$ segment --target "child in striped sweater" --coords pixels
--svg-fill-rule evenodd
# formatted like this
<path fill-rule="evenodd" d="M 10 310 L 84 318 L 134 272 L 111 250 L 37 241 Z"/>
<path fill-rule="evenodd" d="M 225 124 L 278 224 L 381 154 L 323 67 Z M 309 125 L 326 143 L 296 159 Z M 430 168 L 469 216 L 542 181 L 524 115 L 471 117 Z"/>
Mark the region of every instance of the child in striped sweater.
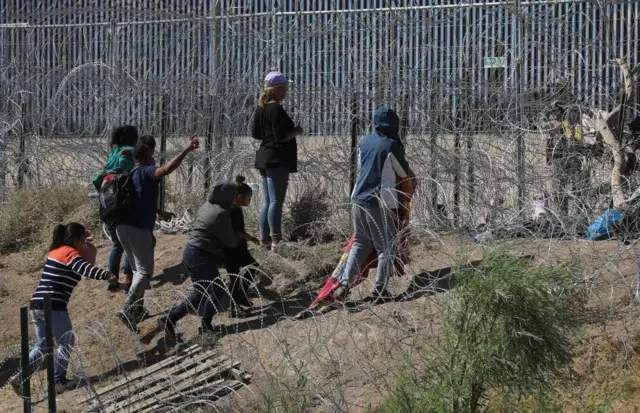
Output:
<path fill-rule="evenodd" d="M 71 223 L 67 225 L 58 225 L 54 231 L 52 244 L 38 285 L 30 301 L 30 317 L 35 326 L 36 334 L 36 343 L 29 355 L 30 372 L 38 371 L 43 368 L 42 358 L 45 348 L 44 295 L 49 294 L 51 298 L 52 316 L 51 316 L 53 335 L 58 344 L 55 372 L 56 388 L 58 392 L 64 391 L 68 382 L 66 375 L 70 356 L 75 339 L 70 318 L 68 312 L 68 303 L 75 287 L 83 277 L 99 280 L 107 280 L 111 284 L 117 284 L 118 276 L 94 266 L 81 256 L 89 233 L 81 224 Z M 17 394 L 22 395 L 22 373 L 20 372 L 10 379 L 10 383 Z"/>

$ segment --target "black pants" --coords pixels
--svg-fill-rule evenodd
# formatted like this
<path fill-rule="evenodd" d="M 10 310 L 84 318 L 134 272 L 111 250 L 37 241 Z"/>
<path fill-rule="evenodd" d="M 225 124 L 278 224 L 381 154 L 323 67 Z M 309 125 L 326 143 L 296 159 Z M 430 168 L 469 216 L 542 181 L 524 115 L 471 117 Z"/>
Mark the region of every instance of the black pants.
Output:
<path fill-rule="evenodd" d="M 212 319 L 216 310 L 216 306 L 221 307 L 221 299 L 225 296 L 224 285 L 220 277 L 217 265 L 217 260 L 213 255 L 205 251 L 187 244 L 185 248 L 183 260 L 186 271 L 192 280 L 193 292 L 180 304 L 170 310 L 169 317 L 169 321 L 175 325 L 179 320 L 188 314 L 198 315 L 201 317 L 203 327 L 207 328 L 211 328 Z"/>
<path fill-rule="evenodd" d="M 230 277 L 229 291 L 231 292 L 231 298 L 236 305 L 251 307 L 251 302 L 249 296 L 249 284 L 254 280 L 255 274 L 255 269 L 243 268 L 246 267 L 256 267 L 259 266 L 249 252 L 246 245 L 235 248 L 229 248 L 225 249 L 225 268 Z"/>

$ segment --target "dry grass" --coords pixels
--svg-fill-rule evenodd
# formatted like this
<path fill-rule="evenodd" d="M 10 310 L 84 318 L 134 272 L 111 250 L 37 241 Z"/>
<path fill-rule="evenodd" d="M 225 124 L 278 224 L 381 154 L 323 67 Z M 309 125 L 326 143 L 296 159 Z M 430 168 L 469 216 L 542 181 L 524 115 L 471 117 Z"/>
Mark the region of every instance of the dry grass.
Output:
<path fill-rule="evenodd" d="M 47 245 L 50 241 L 53 229 L 58 223 L 76 221 L 81 223 L 91 230 L 97 228 L 99 221 L 97 203 L 87 196 L 87 191 L 81 188 L 60 186 L 62 187 L 37 187 L 19 190 L 10 195 L 7 200 L 0 204 L 0 251 L 5 252 L 20 251 Z"/>

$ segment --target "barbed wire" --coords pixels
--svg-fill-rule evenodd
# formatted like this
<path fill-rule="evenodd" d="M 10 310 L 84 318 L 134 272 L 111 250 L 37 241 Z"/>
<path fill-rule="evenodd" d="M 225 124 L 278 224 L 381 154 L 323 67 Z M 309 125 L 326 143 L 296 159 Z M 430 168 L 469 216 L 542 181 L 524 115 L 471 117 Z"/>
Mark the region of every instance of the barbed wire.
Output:
<path fill-rule="evenodd" d="M 219 352 L 239 361 L 255 380 L 239 393 L 263 402 L 281 403 L 286 393 L 300 410 L 356 411 L 376 402 L 371 395 L 390 392 L 398 366 L 429 367 L 424 348 L 437 347 L 448 303 L 437 278 L 423 285 L 407 300 L 381 306 L 360 302 L 352 308 L 302 322 L 290 319 L 322 285 L 350 230 L 348 211 L 352 127 L 360 138 L 368 132 L 372 109 L 385 102 L 400 113 L 407 157 L 421 184 L 413 201 L 412 232 L 417 240 L 408 275 L 391 282 L 396 296 L 408 290 L 412 278 L 428 270 L 449 266 L 462 254 L 482 254 L 471 237 L 486 231 L 514 250 L 535 251 L 537 263 L 549 265 L 574 264 L 577 279 L 588 285 L 592 307 L 625 313 L 616 320 L 600 314 L 602 326 L 623 324 L 630 331 L 623 341 L 627 346 L 638 332 L 637 307 L 620 307 L 620 303 L 635 299 L 637 247 L 580 242 L 590 222 L 611 204 L 611 157 L 593 122 L 619 104 L 624 85 L 620 68 L 609 61 L 624 58 L 631 68 L 639 66 L 638 5 L 630 0 L 607 6 L 597 1 L 557 2 L 523 2 L 524 30 L 522 54 L 517 56 L 514 5 L 441 2 L 435 7 L 402 3 L 392 10 L 373 10 L 373 1 L 344 6 L 341 2 L 285 2 L 276 6 L 262 2 L 197 2 L 191 9 L 174 4 L 148 10 L 140 3 L 69 8 L 15 0 L 4 2 L 0 26 L 0 181 L 4 197 L 19 186 L 70 185 L 91 188 L 91 179 L 102 167 L 108 151 L 108 134 L 113 126 L 131 122 L 160 141 L 166 137 L 168 160 L 194 133 L 204 137 L 206 149 L 195 154 L 167 181 L 167 208 L 188 217 L 206 197 L 206 183 L 243 174 L 255 185 L 260 179 L 253 167 L 256 146 L 247 133 L 264 73 L 278 68 L 294 79 L 285 106 L 307 133 L 299 139 L 300 172 L 292 178 L 287 202 L 293 203 L 310 190 L 323 192 L 331 208 L 323 222 L 341 240 L 324 252 L 306 243 L 291 243 L 303 260 L 264 253 L 258 258 L 279 291 L 268 299 L 256 291 L 263 312 L 247 320 L 233 320 L 220 313 Z M 122 375 L 163 357 L 107 315 L 75 327 L 78 345 L 70 365 L 87 395 L 95 390 L 94 380 Z M 170 411 L 194 411 L 197 405 L 223 411 L 249 411 L 251 406 L 237 402 L 242 396 L 218 403 L 186 394 Z M 153 314 L 160 313 L 185 296 L 184 287 L 152 289 L 146 302 Z M 638 113 L 637 100 L 625 102 L 625 125 Z M 46 394 L 46 380 L 34 375 L 35 398 Z M 184 337 L 195 337 L 196 322 L 184 320 Z M 18 357 L 18 345 L 3 349 L 3 360 Z M 634 132 L 626 125 L 615 134 L 632 141 Z M 518 138 L 526 148 L 523 165 L 518 165 Z M 372 285 L 365 283 L 354 293 L 358 302 Z M 185 232 L 187 218 L 165 232 Z M 638 182 L 637 173 L 627 177 L 632 193 Z M 169 376 L 165 386 L 180 392 Z M 247 220 L 256 221 L 257 211 L 252 209 Z M 577 118 L 570 113 L 571 106 L 580 109 Z M 634 229 L 621 238 L 635 239 Z M 521 181 L 527 190 L 519 196 Z"/>

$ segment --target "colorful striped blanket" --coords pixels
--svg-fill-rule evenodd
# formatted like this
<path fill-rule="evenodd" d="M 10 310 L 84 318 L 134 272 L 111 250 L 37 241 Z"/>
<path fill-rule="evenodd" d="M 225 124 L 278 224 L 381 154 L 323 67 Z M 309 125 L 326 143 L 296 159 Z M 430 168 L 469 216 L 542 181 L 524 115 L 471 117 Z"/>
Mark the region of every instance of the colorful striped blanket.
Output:
<path fill-rule="evenodd" d="M 409 234 L 408 227 L 410 218 L 411 200 L 415 190 L 415 176 L 411 174 L 399 182 L 400 190 L 398 195 L 398 199 L 401 206 L 398 210 L 398 218 L 396 221 L 397 229 L 402 236 L 399 251 L 395 258 L 394 266 L 395 272 L 398 276 L 404 275 L 405 268 L 405 264 L 409 262 Z M 311 303 L 309 307 L 298 314 L 295 318 L 302 319 L 317 314 L 322 314 L 327 312 L 334 308 L 334 299 L 333 294 L 338 288 L 340 283 L 339 280 L 346 267 L 347 260 L 354 241 L 354 234 L 352 234 L 337 266 L 319 293 L 316 299 Z M 369 270 L 377 267 L 377 253 L 374 251 L 363 265 L 360 266 L 360 270 L 352 286 L 359 284 L 368 276 Z"/>

